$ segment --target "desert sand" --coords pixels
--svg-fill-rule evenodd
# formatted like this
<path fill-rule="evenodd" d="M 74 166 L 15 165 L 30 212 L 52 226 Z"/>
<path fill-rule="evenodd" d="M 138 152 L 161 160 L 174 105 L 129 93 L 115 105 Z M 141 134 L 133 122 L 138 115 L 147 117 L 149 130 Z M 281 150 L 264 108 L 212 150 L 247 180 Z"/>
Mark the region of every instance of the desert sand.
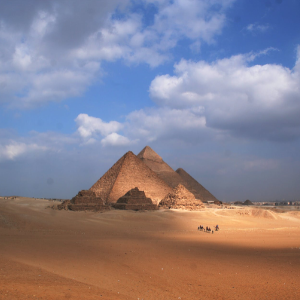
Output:
<path fill-rule="evenodd" d="M 144 212 L 112 210 L 104 213 L 60 211 L 45 208 L 54 203 L 44 200 L 25 198 L 0 199 L 0 299 L 158 299 L 300 299 L 300 212 L 291 211 L 281 213 L 254 208 L 223 209 L 209 208 L 202 211 L 162 210 Z M 211 227 L 218 224 L 221 230 L 212 234 L 197 231 L 199 224 Z"/>

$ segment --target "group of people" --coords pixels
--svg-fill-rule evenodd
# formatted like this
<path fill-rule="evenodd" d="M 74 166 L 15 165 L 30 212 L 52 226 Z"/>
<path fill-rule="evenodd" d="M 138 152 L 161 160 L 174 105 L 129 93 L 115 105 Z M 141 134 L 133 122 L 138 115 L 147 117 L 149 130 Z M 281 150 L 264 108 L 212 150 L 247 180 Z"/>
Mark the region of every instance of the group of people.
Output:
<path fill-rule="evenodd" d="M 205 229 L 204 226 L 200 225 L 198 228 L 198 230 L 202 230 L 207 232 L 211 232 L 213 235 L 214 230 L 213 230 L 209 227 L 207 225 Z M 219 226 L 217 224 L 215 227 L 215 231 L 218 231 L 219 230 Z"/>

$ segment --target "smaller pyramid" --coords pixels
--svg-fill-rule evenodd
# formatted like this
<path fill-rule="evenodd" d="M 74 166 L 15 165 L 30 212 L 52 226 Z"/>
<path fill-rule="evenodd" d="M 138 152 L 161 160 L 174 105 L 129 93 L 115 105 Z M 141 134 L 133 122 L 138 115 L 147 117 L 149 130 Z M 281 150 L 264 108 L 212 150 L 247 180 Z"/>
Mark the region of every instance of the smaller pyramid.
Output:
<path fill-rule="evenodd" d="M 245 204 L 241 201 L 235 201 L 234 204 L 237 205 L 242 205 Z"/>
<path fill-rule="evenodd" d="M 117 209 L 134 210 L 154 210 L 158 209 L 157 205 L 153 204 L 151 199 L 146 197 L 144 191 L 141 191 L 136 187 L 129 191 L 123 196 L 119 198 L 117 202 L 112 206 Z"/>
<path fill-rule="evenodd" d="M 95 211 L 102 211 L 108 209 L 109 209 L 109 207 L 105 205 L 105 203 L 102 198 L 96 196 L 94 192 L 89 190 L 82 190 L 74 197 L 70 200 L 65 200 L 62 204 L 58 205 L 58 209 L 61 210 L 61 209 L 77 211 L 84 211 L 88 210 Z"/>
<path fill-rule="evenodd" d="M 186 189 L 183 185 L 179 184 L 176 188 L 174 188 L 172 192 L 167 195 L 166 196 L 159 204 L 161 207 L 166 208 L 174 208 L 179 209 L 177 208 L 192 210 L 197 210 L 205 208 L 201 200 L 197 200 L 193 194 Z"/>
<path fill-rule="evenodd" d="M 190 192 L 191 192 L 195 195 L 196 199 L 199 199 L 203 201 L 204 202 L 210 201 L 214 201 L 217 204 L 221 204 L 221 202 L 206 189 L 190 175 L 184 170 L 181 168 L 180 168 L 176 170 L 176 173 L 180 175 L 180 176 L 187 184 L 187 186 Z"/>
<path fill-rule="evenodd" d="M 244 205 L 254 205 L 251 201 L 247 199 L 243 204 Z"/>
<path fill-rule="evenodd" d="M 140 190 L 145 192 L 146 197 L 151 198 L 154 204 L 156 204 L 168 193 L 172 190 L 163 180 L 158 177 L 156 173 L 140 160 L 136 155 L 129 151 L 124 155 L 89 189 L 92 191 L 99 197 L 103 198 L 108 203 L 116 203 L 118 199 L 130 190 L 136 187 Z"/>

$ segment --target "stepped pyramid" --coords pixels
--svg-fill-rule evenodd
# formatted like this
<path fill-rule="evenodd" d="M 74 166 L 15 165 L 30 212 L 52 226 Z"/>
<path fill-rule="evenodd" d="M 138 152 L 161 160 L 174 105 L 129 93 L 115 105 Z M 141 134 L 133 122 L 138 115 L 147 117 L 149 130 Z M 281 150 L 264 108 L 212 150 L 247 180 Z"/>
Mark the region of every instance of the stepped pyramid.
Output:
<path fill-rule="evenodd" d="M 95 192 L 96 196 L 100 197 L 107 202 L 114 203 L 130 190 L 136 187 L 140 190 L 145 192 L 146 197 L 151 198 L 154 204 L 158 204 L 160 200 L 164 198 L 166 194 L 167 194 L 173 190 L 155 173 L 135 155 L 130 151 L 123 156 L 89 189 L 94 192 Z"/>
<path fill-rule="evenodd" d="M 151 199 L 146 197 L 144 191 L 140 191 L 136 186 L 134 189 L 132 189 L 120 198 L 119 198 L 117 202 L 113 204 L 113 207 L 117 209 L 134 210 L 153 210 L 158 209 L 158 206 L 154 204 L 153 203 Z"/>
<path fill-rule="evenodd" d="M 96 196 L 94 192 L 89 190 L 82 190 L 74 197 L 70 200 L 66 200 L 61 204 L 56 207 L 60 210 L 63 209 L 67 210 L 80 211 L 90 210 L 95 211 L 103 211 L 109 209 L 110 207 L 105 205 L 105 204 L 102 198 Z"/>
<path fill-rule="evenodd" d="M 176 188 L 180 184 L 187 188 L 190 192 L 194 194 L 195 198 L 203 201 L 204 202 L 211 200 L 214 201 L 218 201 L 214 196 L 199 183 L 195 179 L 182 169 L 180 168 L 175 172 L 168 164 L 164 162 L 162 158 L 152 149 L 148 145 L 136 156 L 139 158 L 164 181 L 172 188 Z"/>
<path fill-rule="evenodd" d="M 205 202 L 206 201 L 217 201 L 219 204 L 219 200 L 216 198 L 207 190 L 190 175 L 184 170 L 181 168 L 180 168 L 176 170 L 176 173 L 180 175 L 180 178 L 181 176 L 186 183 L 187 181 L 187 187 L 190 192 L 191 192 L 195 195 L 196 199 L 199 199 Z"/>

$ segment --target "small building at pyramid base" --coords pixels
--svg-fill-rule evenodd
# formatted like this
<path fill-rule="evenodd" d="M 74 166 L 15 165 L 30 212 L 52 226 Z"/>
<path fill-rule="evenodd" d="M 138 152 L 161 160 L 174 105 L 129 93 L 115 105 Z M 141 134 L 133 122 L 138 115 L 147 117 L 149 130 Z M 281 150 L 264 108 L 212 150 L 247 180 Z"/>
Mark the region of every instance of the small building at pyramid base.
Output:
<path fill-rule="evenodd" d="M 141 191 L 136 187 L 127 192 L 126 194 L 118 199 L 117 202 L 112 204 L 113 207 L 117 209 L 130 210 L 154 210 L 158 209 L 158 206 L 154 204 L 150 198 L 147 198 L 144 191 Z"/>
<path fill-rule="evenodd" d="M 174 188 L 172 193 L 170 193 L 164 197 L 159 204 L 160 207 L 167 208 L 183 209 L 190 210 L 202 210 L 204 207 L 203 202 L 200 200 L 194 198 L 196 197 L 183 186 L 184 185 L 179 184 L 178 186 Z"/>
<path fill-rule="evenodd" d="M 105 205 L 105 203 L 102 198 L 96 196 L 94 192 L 89 190 L 82 190 L 74 197 L 70 200 L 68 200 L 64 201 L 61 205 L 58 205 L 58 209 L 62 209 L 76 211 L 104 211 L 110 209 L 109 205 Z"/>

